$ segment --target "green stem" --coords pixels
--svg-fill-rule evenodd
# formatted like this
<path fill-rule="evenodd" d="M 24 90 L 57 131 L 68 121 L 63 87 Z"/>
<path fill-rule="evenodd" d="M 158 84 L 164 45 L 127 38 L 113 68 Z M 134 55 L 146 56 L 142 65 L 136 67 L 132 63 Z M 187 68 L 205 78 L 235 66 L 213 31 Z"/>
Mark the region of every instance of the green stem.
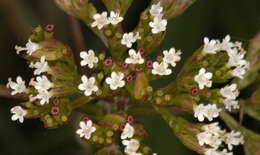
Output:
<path fill-rule="evenodd" d="M 224 111 L 223 110 L 220 114 L 220 116 L 221 118 L 230 129 L 242 132 L 244 132 L 246 129 L 240 124 L 230 115 L 226 112 Z"/>

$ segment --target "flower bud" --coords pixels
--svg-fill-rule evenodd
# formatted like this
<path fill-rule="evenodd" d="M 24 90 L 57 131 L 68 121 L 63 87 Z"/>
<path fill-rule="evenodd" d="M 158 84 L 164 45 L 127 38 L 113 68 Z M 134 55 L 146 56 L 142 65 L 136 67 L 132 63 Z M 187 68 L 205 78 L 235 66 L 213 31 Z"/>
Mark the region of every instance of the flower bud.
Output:
<path fill-rule="evenodd" d="M 159 1 L 161 2 L 161 4 L 164 8 L 165 15 L 164 17 L 168 19 L 170 19 L 180 15 L 196 1 L 194 0 L 156 0 L 158 1 L 154 3 L 157 3 Z"/>
<path fill-rule="evenodd" d="M 55 2 L 58 6 L 59 7 L 67 13 L 81 19 L 82 20 L 89 24 L 90 23 L 92 22 L 92 17 L 96 12 L 96 10 L 93 4 L 89 2 L 87 1 L 89 0 L 55 0 Z"/>
<path fill-rule="evenodd" d="M 205 148 L 204 147 L 199 145 L 196 135 L 200 133 L 201 131 L 202 124 L 197 124 L 191 123 L 186 120 L 182 117 L 180 117 L 173 115 L 168 111 L 164 108 L 160 108 L 157 106 L 154 108 L 161 114 L 163 118 L 169 125 L 172 129 L 174 133 L 180 140 L 185 146 L 192 150 L 197 152 L 198 153 L 203 154 L 205 150 Z"/>
<path fill-rule="evenodd" d="M 39 59 L 43 56 L 47 57 L 46 58 L 46 60 L 51 61 L 63 58 L 64 57 L 70 57 L 72 56 L 72 52 L 70 48 L 59 41 L 54 39 L 48 39 L 50 40 L 45 40 L 39 43 L 41 49 L 38 50 L 32 53 L 32 56 Z"/>
<path fill-rule="evenodd" d="M 147 94 L 146 89 L 148 85 L 149 85 L 148 80 L 145 75 L 144 73 L 138 73 L 136 76 L 136 78 L 134 88 L 132 91 L 134 92 L 132 92 L 134 95 L 135 99 L 139 100 L 141 99 Z"/>
<path fill-rule="evenodd" d="M 123 16 L 125 15 L 133 0 L 102 0 L 105 5 L 109 11 L 113 11 L 117 10 L 120 11 L 120 15 Z"/>
<path fill-rule="evenodd" d="M 252 117 L 258 120 L 260 120 L 260 86 L 253 94 L 248 101 L 249 102 L 245 102 L 245 112 Z"/>

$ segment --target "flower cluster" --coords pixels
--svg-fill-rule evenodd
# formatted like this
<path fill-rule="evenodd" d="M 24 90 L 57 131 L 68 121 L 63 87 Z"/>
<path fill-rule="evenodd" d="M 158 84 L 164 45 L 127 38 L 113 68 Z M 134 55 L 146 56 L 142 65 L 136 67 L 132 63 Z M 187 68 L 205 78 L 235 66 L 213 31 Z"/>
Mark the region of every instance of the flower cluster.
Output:
<path fill-rule="evenodd" d="M 227 149 L 219 150 L 222 146 L 223 141 L 228 147 L 228 150 L 232 151 L 234 145 L 243 144 L 243 136 L 238 132 L 232 131 L 227 134 L 225 130 L 221 130 L 217 123 L 210 124 L 202 126 L 203 131 L 196 136 L 201 146 L 208 146 L 205 152 L 205 155 L 231 155 L 234 153 L 226 151 Z M 208 38 L 204 38 L 204 47 L 202 52 L 205 54 L 217 54 L 217 52 L 223 51 L 227 52 L 228 60 L 226 63 L 228 67 L 232 69 L 232 74 L 234 77 L 238 77 L 242 79 L 245 73 L 249 63 L 243 58 L 245 53 L 241 47 L 241 43 L 237 42 L 234 43 L 230 41 L 230 37 L 228 34 L 221 43 L 219 40 L 209 40 Z M 219 98 L 224 97 L 220 100 L 217 100 L 223 103 L 225 108 L 229 111 L 233 109 L 239 109 L 239 105 L 236 99 L 239 95 L 238 86 L 236 83 L 230 84 L 232 85 L 227 85 L 223 88 L 219 89 L 219 93 Z M 222 105 L 218 101 L 217 104 L 209 104 L 205 105 L 203 104 L 195 105 L 193 108 L 194 113 L 194 117 L 198 119 L 201 123 L 206 117 L 210 122 L 214 118 L 218 117 L 222 109 L 217 107 L 217 105 Z M 203 91 L 204 87 L 211 88 L 213 84 L 214 76 L 218 76 L 210 72 L 208 68 L 201 67 L 198 74 L 194 76 L 194 80 L 198 85 L 199 89 Z M 237 74 L 233 74 L 242 68 L 245 69 Z M 215 98 L 212 102 L 216 102 Z"/>
<path fill-rule="evenodd" d="M 234 145 L 236 145 L 243 144 L 244 142 L 243 135 L 242 137 L 240 132 L 238 132 L 232 131 L 228 133 L 227 134 L 225 130 L 221 130 L 221 129 L 218 124 L 219 123 L 210 123 L 212 124 L 204 125 L 202 128 L 203 132 L 199 133 L 197 136 L 198 141 L 201 146 L 205 145 L 208 146 L 205 152 L 205 155 L 230 155 L 234 154 L 231 152 L 227 152 L 227 149 L 224 149 L 221 151 L 218 150 L 223 147 L 222 144 L 223 143 L 227 145 L 229 151 L 232 151 Z"/>
<path fill-rule="evenodd" d="M 220 94 L 224 97 L 223 104 L 224 104 L 226 109 L 229 111 L 233 110 L 232 109 L 232 108 L 235 109 L 239 109 L 239 106 L 238 101 L 236 101 L 237 96 L 238 98 L 239 92 L 237 89 L 237 84 L 230 84 L 232 85 L 228 85 L 223 88 L 220 89 Z"/>
<path fill-rule="evenodd" d="M 194 117 L 197 118 L 198 118 L 198 120 L 202 122 L 206 118 L 210 121 L 214 120 L 213 119 L 213 118 L 217 118 L 219 115 L 219 111 L 220 113 L 221 109 L 217 108 L 216 104 L 210 104 L 206 105 L 202 104 L 197 105 L 199 106 L 194 106 Z"/>
<path fill-rule="evenodd" d="M 125 153 L 128 155 L 142 155 L 142 153 L 137 153 L 138 147 L 139 149 L 140 144 L 138 140 L 133 138 L 135 130 L 134 129 L 129 123 L 125 123 L 127 124 L 125 125 L 122 133 L 121 134 L 122 143 L 125 147 Z"/>
<path fill-rule="evenodd" d="M 104 42 L 111 55 L 107 55 L 103 52 L 99 52 L 92 49 L 80 52 L 80 66 L 87 68 L 83 75 L 79 74 L 70 48 L 54 38 L 52 33 L 55 28 L 51 25 L 46 26 L 45 31 L 40 28 L 35 29 L 25 47 L 14 46 L 18 54 L 22 51 L 26 52 L 25 57 L 28 61 L 29 67 L 34 69 L 33 73 L 35 77 L 30 80 L 28 88 L 24 81 L 19 75 L 14 82 L 10 77 L 6 86 L 12 90 L 11 95 L 23 93 L 29 100 L 9 110 L 12 114 L 11 120 L 22 123 L 25 118 L 34 118 L 39 117 L 43 120 L 46 127 L 55 128 L 66 123 L 72 111 L 76 109 L 82 113 L 87 115 L 93 119 L 83 118 L 79 123 L 79 128 L 76 132 L 82 139 L 96 145 L 98 149 L 102 147 L 101 152 L 105 150 L 106 154 L 114 154 L 109 147 L 119 144 L 112 150 L 121 151 L 119 146 L 122 142 L 124 149 L 124 153 L 128 155 L 139 155 L 151 153 L 151 149 L 143 142 L 147 135 L 143 125 L 133 122 L 133 118 L 130 113 L 139 115 L 143 110 L 136 111 L 131 104 L 138 103 L 146 104 L 148 110 L 154 110 L 166 121 L 180 140 L 188 147 L 199 153 L 207 155 L 232 155 L 233 147 L 244 143 L 243 134 L 234 130 L 230 132 L 221 129 L 218 123 L 204 124 L 190 122 L 181 116 L 174 115 L 174 111 L 192 114 L 200 122 L 206 121 L 210 122 L 225 113 L 225 109 L 229 111 L 239 108 L 238 99 L 240 86 L 238 82 L 226 84 L 226 86 L 220 89 L 218 84 L 226 83 L 234 77 L 239 77 L 233 81 L 243 79 L 249 67 L 249 62 L 245 60 L 245 53 L 240 42 L 232 42 L 229 34 L 221 41 L 204 37 L 204 47 L 197 50 L 184 66 L 182 71 L 178 74 L 174 82 L 159 90 L 153 91 L 152 82 L 163 76 L 167 76 L 173 73 L 173 69 L 181 59 L 182 51 L 172 48 L 162 51 L 154 61 L 150 54 L 160 45 L 164 38 L 168 19 L 173 15 L 179 4 L 168 1 L 155 3 L 152 1 L 150 6 L 141 14 L 141 20 L 136 28 L 130 32 L 125 32 L 119 23 L 123 21 L 123 16 L 130 5 L 124 1 L 119 2 L 104 0 L 109 9 L 118 11 L 110 11 L 110 15 L 105 11 L 100 14 L 96 12 L 96 8 L 89 2 L 76 2 L 71 7 L 72 1 L 66 1 L 56 1 L 63 9 L 84 20 Z M 66 6 L 62 7 L 66 2 Z"/>
<path fill-rule="evenodd" d="M 235 78 L 236 77 L 243 79 L 244 75 L 245 75 L 246 71 L 249 67 L 249 62 L 244 59 L 245 54 L 246 52 L 242 49 L 241 44 L 240 42 L 231 42 L 231 38 L 228 34 L 221 42 L 218 40 L 213 40 L 215 39 L 210 40 L 206 36 L 204 39 L 204 46 L 203 51 L 208 54 L 215 54 L 219 51 L 224 51 L 228 53 L 229 59 L 227 64 L 234 70 L 232 70 L 232 74 Z"/>
<path fill-rule="evenodd" d="M 109 14 L 105 11 L 100 14 L 97 14 L 99 13 L 93 15 L 94 22 L 91 25 L 91 27 L 98 27 L 98 29 L 102 29 L 105 26 L 109 24 L 116 25 L 121 22 L 123 21 L 123 17 L 121 17 L 119 12 L 111 11 L 110 13 L 110 17 L 107 17 L 107 14 Z"/>
<path fill-rule="evenodd" d="M 163 52 L 164 58 L 163 56 L 163 61 L 161 63 L 157 62 L 154 62 L 153 65 L 152 74 L 157 75 L 170 75 L 172 72 L 172 70 L 168 68 L 170 64 L 173 68 L 174 67 L 176 66 L 176 62 L 180 61 L 181 57 L 180 58 L 181 52 L 182 51 L 178 51 L 176 52 L 174 48 L 171 48 L 169 51 L 165 50 Z"/>
<path fill-rule="evenodd" d="M 152 5 L 150 11 L 149 11 L 152 17 L 153 17 L 153 21 L 149 23 L 149 25 L 152 29 L 152 33 L 155 34 L 162 32 L 166 30 L 167 22 L 167 20 L 162 18 L 163 16 L 162 11 L 163 13 L 163 8 L 160 4 L 160 2 L 159 2 L 156 4 Z"/>

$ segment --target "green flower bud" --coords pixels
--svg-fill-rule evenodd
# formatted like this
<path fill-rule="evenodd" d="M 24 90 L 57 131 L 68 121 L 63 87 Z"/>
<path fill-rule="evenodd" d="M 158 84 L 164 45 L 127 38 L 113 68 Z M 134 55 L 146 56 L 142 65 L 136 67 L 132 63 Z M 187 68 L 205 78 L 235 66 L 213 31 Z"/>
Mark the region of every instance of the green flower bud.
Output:
<path fill-rule="evenodd" d="M 162 6 L 164 7 L 164 17 L 168 19 L 170 19 L 180 15 L 196 1 L 194 0 L 166 0 L 168 1 L 162 0 L 153 0 L 153 3 L 156 3 L 160 1 Z"/>
<path fill-rule="evenodd" d="M 89 2 L 87 1 L 89 0 L 55 0 L 55 2 L 58 6 L 59 7 L 63 10 L 69 14 L 79 18 L 89 24 L 90 23 L 93 21 L 92 17 L 96 12 L 96 10 L 93 4 Z"/>
<path fill-rule="evenodd" d="M 200 133 L 201 131 L 202 124 L 195 124 L 191 123 L 184 119 L 184 118 L 173 115 L 169 112 L 168 112 L 166 108 L 160 108 L 157 106 L 155 106 L 155 109 L 161 114 L 163 118 L 169 125 L 172 129 L 174 133 L 180 140 L 185 146 L 192 150 L 197 152 L 198 153 L 203 154 L 205 150 L 205 148 L 204 147 L 199 145 L 196 135 Z"/>
<path fill-rule="evenodd" d="M 119 10 L 122 17 L 123 16 L 125 15 L 133 0 L 102 0 L 105 5 L 109 11 L 114 11 Z"/>

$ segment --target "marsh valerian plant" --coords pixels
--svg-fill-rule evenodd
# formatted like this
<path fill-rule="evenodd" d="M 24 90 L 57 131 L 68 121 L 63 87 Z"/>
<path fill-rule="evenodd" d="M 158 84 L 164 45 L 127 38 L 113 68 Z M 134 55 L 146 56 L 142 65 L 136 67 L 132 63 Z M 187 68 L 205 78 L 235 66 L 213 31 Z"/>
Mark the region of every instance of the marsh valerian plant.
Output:
<path fill-rule="evenodd" d="M 131 155 L 156 154 L 144 141 L 148 135 L 143 125 L 135 121 L 135 117 L 159 115 L 167 122 L 174 133 L 186 147 L 198 153 L 208 155 L 232 155 L 233 148 L 242 144 L 247 155 L 256 155 L 260 153 L 260 135 L 243 126 L 242 120 L 244 113 L 260 121 L 260 90 L 256 90 L 250 99 L 244 99 L 239 96 L 239 92 L 259 80 L 260 62 L 260 42 L 259 35 L 252 40 L 247 52 L 241 42 L 234 42 L 228 34 L 223 40 L 204 38 L 204 44 L 188 59 L 174 81 L 170 82 L 166 87 L 158 89 L 153 88 L 150 82 L 174 73 L 174 69 L 181 59 L 182 51 L 173 47 L 160 53 L 156 59 L 152 59 L 151 55 L 160 45 L 166 35 L 167 21 L 182 14 L 195 0 L 152 0 L 149 6 L 142 12 L 139 23 L 135 29 L 130 32 L 124 32 L 122 28 L 122 22 L 127 11 L 133 0 L 102 0 L 108 11 L 98 12 L 93 4 L 87 0 L 53 0 L 57 5 L 67 13 L 80 19 L 98 35 L 109 50 L 109 54 L 90 49 L 80 52 L 80 66 L 87 71 L 83 76 L 78 72 L 72 51 L 70 47 L 55 39 L 53 25 L 48 25 L 44 28 L 40 27 L 35 28 L 24 47 L 14 46 L 17 54 L 23 55 L 32 69 L 35 77 L 31 78 L 28 84 L 19 76 L 13 81 L 10 77 L 6 87 L 12 89 L 11 95 L 23 94 L 27 101 L 10 109 L 13 115 L 11 119 L 23 123 L 24 118 L 41 118 L 46 128 L 57 128 L 67 123 L 72 112 L 76 111 L 82 114 L 78 130 L 74 132 L 85 142 L 94 146 L 93 152 L 98 155 L 107 154 L 126 154 Z M 219 116 L 229 129 L 224 129 L 216 120 Z M 240 123 L 228 113 L 240 114 Z M 186 117 L 193 116 L 192 120 Z"/>

